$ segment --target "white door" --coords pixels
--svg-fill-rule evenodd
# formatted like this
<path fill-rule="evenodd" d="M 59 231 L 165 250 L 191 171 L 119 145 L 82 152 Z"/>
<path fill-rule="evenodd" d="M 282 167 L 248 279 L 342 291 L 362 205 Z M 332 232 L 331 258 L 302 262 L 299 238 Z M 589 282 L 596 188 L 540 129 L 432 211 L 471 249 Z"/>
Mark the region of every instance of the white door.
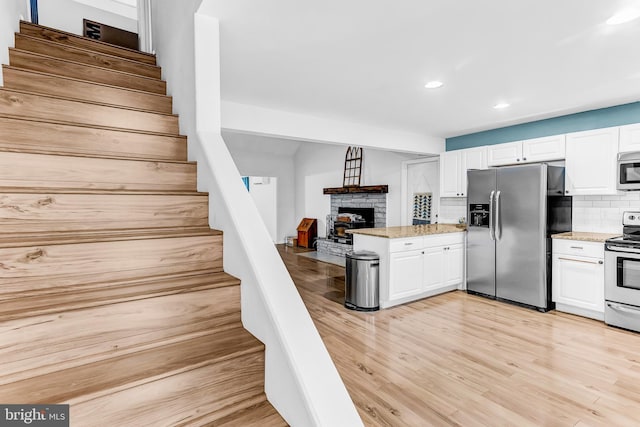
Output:
<path fill-rule="evenodd" d="M 566 191 L 567 195 L 598 195 L 617 194 L 616 185 L 616 167 L 618 144 L 618 128 L 606 128 L 589 131 L 568 134 L 566 142 L 566 159 L 565 163 Z"/>
<path fill-rule="evenodd" d="M 422 250 L 409 251 L 390 254 L 390 265 L 389 300 L 391 301 L 413 295 L 421 292 L 422 288 L 423 268 L 423 257 Z"/>

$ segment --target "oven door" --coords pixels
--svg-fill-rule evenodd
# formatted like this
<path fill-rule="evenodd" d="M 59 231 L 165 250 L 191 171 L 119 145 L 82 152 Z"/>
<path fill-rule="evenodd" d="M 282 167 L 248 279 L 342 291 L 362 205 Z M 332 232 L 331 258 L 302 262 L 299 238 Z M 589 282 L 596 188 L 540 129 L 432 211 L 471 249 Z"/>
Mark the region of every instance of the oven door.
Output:
<path fill-rule="evenodd" d="M 605 254 L 605 299 L 609 301 L 621 303 L 640 307 L 640 249 L 615 247 L 615 245 L 607 244 Z"/>
<path fill-rule="evenodd" d="M 640 159 L 636 159 L 632 160 L 618 160 L 617 181 L 617 190 L 640 190 Z"/>

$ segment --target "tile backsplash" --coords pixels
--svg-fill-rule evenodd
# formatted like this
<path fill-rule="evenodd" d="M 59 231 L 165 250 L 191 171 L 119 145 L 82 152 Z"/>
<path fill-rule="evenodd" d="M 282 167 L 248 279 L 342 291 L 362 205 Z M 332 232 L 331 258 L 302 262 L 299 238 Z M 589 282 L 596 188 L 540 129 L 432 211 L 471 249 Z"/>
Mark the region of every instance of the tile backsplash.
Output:
<path fill-rule="evenodd" d="M 572 223 L 573 231 L 601 232 L 606 233 L 622 233 L 622 215 L 624 211 L 631 210 L 640 210 L 640 192 L 632 191 L 620 195 L 610 196 L 573 196 L 573 214 Z"/>
<path fill-rule="evenodd" d="M 440 198 L 440 203 L 438 215 L 438 223 L 459 223 L 459 218 L 464 217 L 466 223 L 467 209 L 467 198 Z"/>
<path fill-rule="evenodd" d="M 622 233 L 622 215 L 624 211 L 631 210 L 640 211 L 640 192 L 632 191 L 620 195 L 610 196 L 573 196 L 573 204 L 572 231 L 614 233 Z M 438 216 L 438 222 L 445 223 L 457 223 L 460 217 L 466 217 L 467 213 L 466 198 L 441 198 Z"/>

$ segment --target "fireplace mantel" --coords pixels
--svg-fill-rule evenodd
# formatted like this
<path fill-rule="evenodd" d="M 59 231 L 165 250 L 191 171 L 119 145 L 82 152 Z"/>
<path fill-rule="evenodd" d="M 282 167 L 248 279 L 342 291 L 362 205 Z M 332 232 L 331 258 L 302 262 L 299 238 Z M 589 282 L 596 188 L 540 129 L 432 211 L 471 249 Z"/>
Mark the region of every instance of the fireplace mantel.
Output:
<path fill-rule="evenodd" d="M 388 185 L 377 185 L 373 186 L 363 186 L 347 187 L 323 188 L 323 194 L 342 194 L 365 193 L 371 193 L 384 194 L 388 193 Z"/>

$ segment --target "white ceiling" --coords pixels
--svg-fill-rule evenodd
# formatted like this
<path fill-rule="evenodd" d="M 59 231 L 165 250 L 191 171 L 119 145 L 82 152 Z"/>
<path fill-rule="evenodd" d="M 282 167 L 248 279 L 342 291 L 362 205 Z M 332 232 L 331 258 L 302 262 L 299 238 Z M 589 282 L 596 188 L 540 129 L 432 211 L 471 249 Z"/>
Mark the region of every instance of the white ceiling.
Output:
<path fill-rule="evenodd" d="M 640 0 L 329 0 L 312 2 L 296 0 L 217 0 L 214 14 L 220 19 L 222 82 L 222 97 L 226 100 L 295 112 L 445 137 L 640 100 L 640 20 L 610 27 L 604 22 L 622 7 L 640 7 Z M 434 90 L 425 89 L 424 84 L 434 79 L 443 80 L 444 87 Z M 509 102 L 511 107 L 501 110 L 491 108 L 498 102 Z"/>

